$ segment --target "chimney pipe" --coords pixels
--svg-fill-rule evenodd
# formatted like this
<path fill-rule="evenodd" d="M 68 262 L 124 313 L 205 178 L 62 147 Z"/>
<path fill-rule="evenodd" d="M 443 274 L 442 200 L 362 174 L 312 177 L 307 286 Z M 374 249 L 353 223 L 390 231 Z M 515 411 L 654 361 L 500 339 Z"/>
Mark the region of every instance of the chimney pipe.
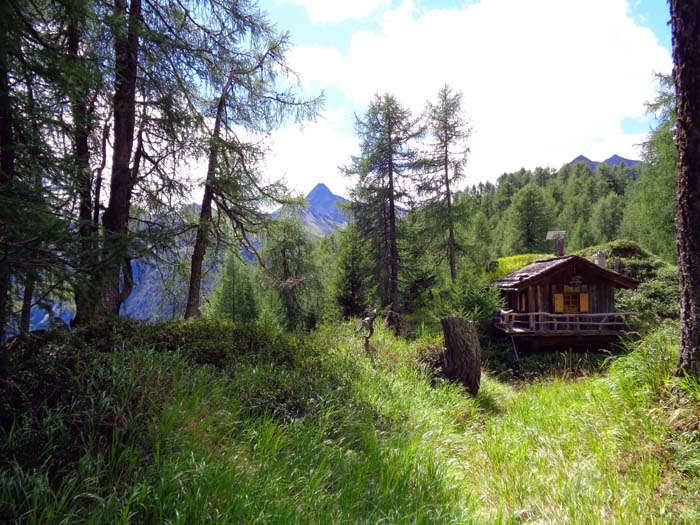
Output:
<path fill-rule="evenodd" d="M 555 256 L 560 257 L 564 256 L 564 238 L 562 237 L 560 238 L 556 238 L 554 241 L 555 252 Z"/>
<path fill-rule="evenodd" d="M 560 257 L 564 256 L 564 244 L 566 233 L 566 231 L 558 230 L 553 231 L 548 231 L 546 236 L 546 240 L 554 240 L 554 252 L 556 257 Z"/>
<path fill-rule="evenodd" d="M 604 252 L 600 251 L 598 251 L 594 256 L 594 264 L 595 264 L 602 268 L 607 269 L 607 256 Z"/>

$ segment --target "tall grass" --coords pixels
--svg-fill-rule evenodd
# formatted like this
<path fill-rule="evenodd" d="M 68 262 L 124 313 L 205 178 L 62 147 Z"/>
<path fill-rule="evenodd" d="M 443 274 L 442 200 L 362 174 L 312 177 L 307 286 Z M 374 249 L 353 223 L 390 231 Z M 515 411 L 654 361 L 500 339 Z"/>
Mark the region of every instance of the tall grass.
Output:
<path fill-rule="evenodd" d="M 420 356 L 440 345 L 439 338 L 427 337 L 408 343 L 379 328 L 373 339 L 375 358 L 364 355 L 362 340 L 349 325 L 323 327 L 307 337 L 288 337 L 257 330 L 258 348 L 232 325 L 218 332 L 222 350 L 186 338 L 186 327 L 172 326 L 159 339 L 170 341 L 167 352 L 142 348 L 104 354 L 87 353 L 69 370 L 71 405 L 54 404 L 34 419 L 19 418 L 3 432 L 0 478 L 0 519 L 33 523 L 694 523 L 698 518 L 698 488 L 697 419 L 700 396 L 696 383 L 684 382 L 681 396 L 668 386 L 676 332 L 668 326 L 652 338 L 631 346 L 628 354 L 611 362 L 608 374 L 557 374 L 529 382 L 508 383 L 486 373 L 480 394 L 472 399 L 458 386 L 435 378 Z M 207 330 L 193 324 L 191 332 L 205 341 Z M 38 454 L 34 462 L 20 454 L 30 446 Z M 80 453 L 57 463 L 60 450 Z"/>

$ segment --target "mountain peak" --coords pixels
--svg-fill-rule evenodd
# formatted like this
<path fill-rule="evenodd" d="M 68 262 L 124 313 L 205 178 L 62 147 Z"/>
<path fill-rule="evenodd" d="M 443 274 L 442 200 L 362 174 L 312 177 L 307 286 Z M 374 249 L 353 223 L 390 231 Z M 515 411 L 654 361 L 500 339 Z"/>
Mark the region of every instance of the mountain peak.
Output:
<path fill-rule="evenodd" d="M 573 165 L 574 165 L 580 162 L 586 163 L 593 172 L 597 168 L 598 162 L 592 160 L 583 155 L 579 155 L 568 164 Z"/>
<path fill-rule="evenodd" d="M 612 156 L 602 162 L 611 166 L 615 166 L 621 164 L 625 164 L 625 166 L 630 167 L 635 165 L 639 163 L 639 160 L 628 159 L 620 156 L 614 153 Z"/>
<path fill-rule="evenodd" d="M 591 162 L 591 159 L 590 159 L 583 155 L 579 155 L 574 159 L 569 163 L 574 164 L 578 162 Z"/>
<path fill-rule="evenodd" d="M 307 194 L 307 200 L 314 200 L 320 198 L 326 198 L 331 197 L 334 195 L 329 188 L 323 183 L 319 183 Z"/>
<path fill-rule="evenodd" d="M 594 171 L 600 163 L 613 167 L 623 163 L 628 168 L 640 163 L 640 161 L 622 157 L 616 154 L 601 162 L 594 161 L 583 155 L 579 155 L 568 164 L 570 165 L 574 165 L 579 162 L 584 162 Z"/>
<path fill-rule="evenodd" d="M 339 204 L 347 202 L 346 198 L 336 195 L 323 183 L 318 183 L 306 196 L 306 206 L 286 205 L 271 214 L 273 218 L 282 215 L 298 215 L 313 237 L 319 237 L 334 232 L 348 222 L 348 218 Z"/>

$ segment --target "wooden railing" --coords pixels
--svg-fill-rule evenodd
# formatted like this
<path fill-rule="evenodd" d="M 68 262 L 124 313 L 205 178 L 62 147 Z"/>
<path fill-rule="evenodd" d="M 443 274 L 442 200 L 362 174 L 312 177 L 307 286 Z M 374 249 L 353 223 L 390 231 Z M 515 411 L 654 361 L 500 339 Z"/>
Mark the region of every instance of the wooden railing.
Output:
<path fill-rule="evenodd" d="M 545 312 L 516 312 L 509 310 L 501 310 L 497 315 L 497 326 L 508 333 L 549 333 L 564 332 L 587 333 L 591 334 L 598 333 L 618 332 L 627 329 L 629 317 L 637 316 L 636 312 L 579 313 L 566 313 L 556 314 Z"/>

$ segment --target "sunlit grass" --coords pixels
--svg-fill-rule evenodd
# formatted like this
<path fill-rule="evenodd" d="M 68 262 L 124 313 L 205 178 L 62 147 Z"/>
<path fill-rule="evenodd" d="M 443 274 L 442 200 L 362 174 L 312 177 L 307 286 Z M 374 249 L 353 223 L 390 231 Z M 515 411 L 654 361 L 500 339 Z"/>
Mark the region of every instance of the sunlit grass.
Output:
<path fill-rule="evenodd" d="M 520 254 L 515 256 L 502 257 L 497 260 L 498 266 L 492 271 L 485 274 L 489 280 L 493 280 L 508 274 L 536 261 L 551 258 L 554 256 L 550 254 Z"/>
<path fill-rule="evenodd" d="M 57 487 L 41 468 L 23 468 L 16 463 L 0 471 L 1 517 L 21 517 L 25 523 L 557 523 L 694 523 L 698 521 L 699 460 L 697 436 L 700 396 L 697 384 L 688 380 L 679 387 L 684 394 L 669 394 L 668 381 L 676 350 L 674 326 L 664 329 L 609 365 L 607 374 L 543 374 L 536 381 L 509 383 L 485 373 L 480 394 L 471 399 L 459 386 L 436 379 L 419 359 L 422 348 L 441 344 L 435 337 L 406 343 L 380 328 L 373 339 L 376 356 L 365 356 L 361 337 L 348 325 L 324 327 L 299 342 L 301 346 L 268 354 L 291 355 L 276 362 L 255 354 L 233 356 L 221 366 L 192 366 L 192 353 L 138 351 L 118 353 L 104 358 L 115 373 L 93 383 L 107 389 L 93 409 L 98 413 L 114 402 L 126 418 L 112 444 L 98 442 L 99 431 L 87 431 L 83 458 Z M 54 412 L 41 432 L 57 443 L 66 419 Z M 2 440 L 18 442 L 29 428 L 21 424 Z M 80 378 L 99 372 L 87 365 Z M 85 393 L 101 397 L 87 383 Z"/>

